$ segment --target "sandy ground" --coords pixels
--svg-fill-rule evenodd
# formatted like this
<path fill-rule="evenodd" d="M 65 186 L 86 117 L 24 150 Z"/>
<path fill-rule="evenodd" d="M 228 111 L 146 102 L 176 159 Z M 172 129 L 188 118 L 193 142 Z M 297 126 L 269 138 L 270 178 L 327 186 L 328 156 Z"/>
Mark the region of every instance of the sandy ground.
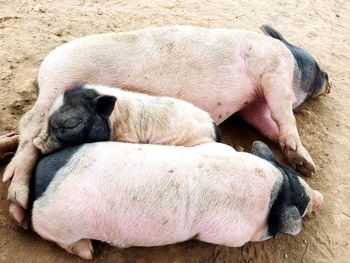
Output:
<path fill-rule="evenodd" d="M 280 30 L 289 41 L 310 51 L 333 79 L 337 89 L 329 96 L 318 99 L 307 104 L 296 116 L 300 134 L 305 146 L 313 157 L 319 171 L 317 175 L 306 179 L 310 185 L 324 194 L 325 203 L 321 210 L 310 218 L 304 220 L 304 230 L 296 237 L 279 235 L 275 238 L 261 243 L 251 243 L 239 248 L 229 248 L 192 241 L 175 245 L 157 248 L 134 248 L 122 250 L 98 243 L 96 262 L 350 262 L 350 193 L 349 189 L 350 147 L 350 118 L 349 114 L 350 90 L 349 58 L 350 52 L 350 1 L 297 0 L 293 1 L 262 1 L 258 0 L 246 1 L 223 0 L 219 1 L 90 1 L 79 0 L 41 1 L 0 0 L 0 134 L 15 129 L 21 116 L 29 109 L 35 100 L 34 79 L 39 65 L 45 55 L 55 47 L 72 39 L 90 34 L 137 29 L 152 26 L 178 24 L 214 27 L 240 28 L 256 31 L 261 24 L 268 23 Z M 0 262 L 80 262 L 78 258 L 68 254 L 55 245 L 43 240 L 31 231 L 25 231 L 15 226 L 8 216 L 7 185 L 0 184 Z M 224 142 L 234 145 L 243 145 L 247 151 L 254 139 L 263 139 L 257 132 L 243 124 L 233 117 L 222 125 Z M 39 3 L 43 6 L 34 8 Z"/>

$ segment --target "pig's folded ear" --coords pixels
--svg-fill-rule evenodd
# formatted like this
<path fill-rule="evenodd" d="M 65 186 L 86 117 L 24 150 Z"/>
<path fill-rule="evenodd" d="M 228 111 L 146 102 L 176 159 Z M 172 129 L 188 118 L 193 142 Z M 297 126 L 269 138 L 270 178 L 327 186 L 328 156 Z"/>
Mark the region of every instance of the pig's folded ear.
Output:
<path fill-rule="evenodd" d="M 104 95 L 103 95 L 96 97 L 94 100 L 95 107 L 98 114 L 103 117 L 105 118 L 109 118 L 114 108 L 116 100 L 116 97 L 112 96 Z"/>
<path fill-rule="evenodd" d="M 254 141 L 252 146 L 251 153 L 268 161 L 273 162 L 275 163 L 276 161 L 275 157 L 273 153 L 267 145 L 260 141 Z"/>
<path fill-rule="evenodd" d="M 279 232 L 280 232 L 293 235 L 297 235 L 302 229 L 302 219 L 300 214 L 296 206 L 292 205 L 287 207 L 285 206 L 281 209 L 280 214 L 280 227 Z"/>

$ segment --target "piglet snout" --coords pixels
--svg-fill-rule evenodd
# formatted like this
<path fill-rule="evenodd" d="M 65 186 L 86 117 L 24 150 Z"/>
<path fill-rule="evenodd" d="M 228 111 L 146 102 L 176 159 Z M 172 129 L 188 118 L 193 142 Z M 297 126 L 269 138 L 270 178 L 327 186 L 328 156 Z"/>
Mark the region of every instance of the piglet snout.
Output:
<path fill-rule="evenodd" d="M 314 192 L 314 198 L 312 206 L 312 210 L 314 210 L 320 207 L 323 203 L 324 199 L 323 195 L 319 192 L 315 190 L 313 190 Z"/>

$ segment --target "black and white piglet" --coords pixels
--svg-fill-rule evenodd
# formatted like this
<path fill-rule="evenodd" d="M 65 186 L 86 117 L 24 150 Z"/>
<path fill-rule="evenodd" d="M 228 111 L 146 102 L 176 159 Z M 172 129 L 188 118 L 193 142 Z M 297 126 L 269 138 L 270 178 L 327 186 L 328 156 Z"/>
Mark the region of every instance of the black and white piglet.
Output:
<path fill-rule="evenodd" d="M 56 99 L 51 108 L 42 131 L 34 141 L 35 146 L 40 149 L 42 153 L 47 154 L 63 147 L 81 144 L 87 142 L 107 141 L 109 140 L 125 142 L 191 146 L 209 142 L 220 141 L 219 129 L 212 120 L 208 113 L 189 103 L 178 99 L 167 97 L 157 97 L 110 87 L 90 85 L 88 84 L 66 91 Z"/>

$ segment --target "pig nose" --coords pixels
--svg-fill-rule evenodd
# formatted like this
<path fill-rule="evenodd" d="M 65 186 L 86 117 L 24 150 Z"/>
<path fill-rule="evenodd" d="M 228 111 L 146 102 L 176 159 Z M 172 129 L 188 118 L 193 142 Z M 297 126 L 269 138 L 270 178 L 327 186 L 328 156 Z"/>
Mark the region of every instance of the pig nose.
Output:
<path fill-rule="evenodd" d="M 326 94 L 329 94 L 333 88 L 333 84 L 331 79 L 329 79 L 327 85 L 326 90 Z"/>
<path fill-rule="evenodd" d="M 312 210 L 319 208 L 322 204 L 324 200 L 324 199 L 323 195 L 319 192 L 315 190 L 314 191 L 314 197 Z"/>

